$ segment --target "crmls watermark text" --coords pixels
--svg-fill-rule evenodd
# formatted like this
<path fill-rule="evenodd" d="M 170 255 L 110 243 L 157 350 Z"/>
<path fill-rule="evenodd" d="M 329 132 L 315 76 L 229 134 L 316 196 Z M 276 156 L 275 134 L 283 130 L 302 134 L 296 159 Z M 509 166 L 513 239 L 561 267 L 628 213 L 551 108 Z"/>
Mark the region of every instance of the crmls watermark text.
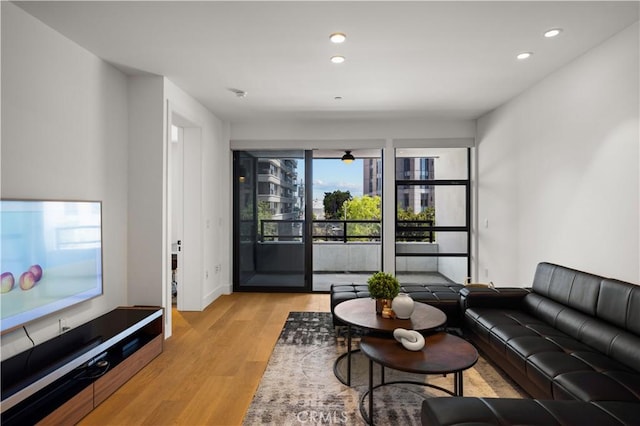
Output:
<path fill-rule="evenodd" d="M 328 412 L 310 410 L 306 410 L 297 413 L 296 417 L 299 422 L 305 424 L 346 424 L 348 418 L 347 413 L 343 412 L 335 411 L 326 411 Z"/>

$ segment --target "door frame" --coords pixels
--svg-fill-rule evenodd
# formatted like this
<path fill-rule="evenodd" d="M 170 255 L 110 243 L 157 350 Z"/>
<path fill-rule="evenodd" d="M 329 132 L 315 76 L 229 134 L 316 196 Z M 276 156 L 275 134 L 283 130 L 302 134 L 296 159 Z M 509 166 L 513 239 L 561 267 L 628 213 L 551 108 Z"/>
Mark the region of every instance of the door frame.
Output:
<path fill-rule="evenodd" d="M 172 274 L 171 261 L 172 249 L 171 245 L 172 227 L 172 196 L 173 186 L 172 177 L 171 126 L 183 127 L 183 147 L 189 147 L 183 154 L 183 171 L 188 171 L 183 180 L 183 189 L 189 187 L 188 196 L 183 197 L 183 223 L 190 225 L 184 227 L 183 257 L 184 278 L 178 293 L 178 310 L 195 311 L 202 311 L 203 272 L 204 248 L 203 250 L 202 200 L 202 125 L 196 120 L 180 109 L 175 103 L 167 99 L 166 108 L 166 119 L 165 168 L 164 179 L 166 216 L 163 217 L 164 228 L 163 237 L 163 263 L 164 271 L 163 286 L 163 303 L 166 319 L 165 324 L 167 337 L 171 335 L 172 320 L 171 315 L 172 310 L 171 281 Z M 189 258 L 187 262 L 186 256 L 187 250 Z"/>

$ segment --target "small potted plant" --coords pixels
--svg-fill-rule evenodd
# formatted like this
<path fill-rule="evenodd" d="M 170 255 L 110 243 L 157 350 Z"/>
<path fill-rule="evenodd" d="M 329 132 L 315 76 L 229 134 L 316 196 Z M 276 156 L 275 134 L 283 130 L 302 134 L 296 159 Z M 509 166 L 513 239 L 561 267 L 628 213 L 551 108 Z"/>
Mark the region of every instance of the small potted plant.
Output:
<path fill-rule="evenodd" d="M 391 307 L 391 301 L 399 294 L 400 288 L 400 284 L 396 277 L 388 273 L 382 272 L 378 272 L 374 274 L 367 280 L 369 293 L 371 298 L 376 300 L 376 313 L 381 314 L 384 307 Z"/>

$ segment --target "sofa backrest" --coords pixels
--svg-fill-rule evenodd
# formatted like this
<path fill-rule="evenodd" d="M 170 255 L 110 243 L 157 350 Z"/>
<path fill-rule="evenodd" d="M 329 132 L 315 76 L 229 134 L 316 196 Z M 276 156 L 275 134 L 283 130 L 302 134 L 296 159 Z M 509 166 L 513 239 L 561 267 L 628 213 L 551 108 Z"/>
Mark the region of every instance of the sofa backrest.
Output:
<path fill-rule="evenodd" d="M 640 372 L 640 286 L 617 280 L 606 278 L 550 263 L 540 263 L 537 268 L 531 292 L 524 298 L 524 307 L 534 315 L 576 339 Z"/>
<path fill-rule="evenodd" d="M 640 336 L 640 286 L 617 280 L 611 279 L 603 279 L 601 283 L 597 306 L 597 317 L 605 320 L 619 327 L 634 333 Z"/>
<path fill-rule="evenodd" d="M 538 263 L 532 287 L 533 292 L 592 316 L 596 316 L 599 291 L 601 282 L 604 278 L 599 276 L 576 270 L 562 266 L 544 262 L 539 264 Z"/>

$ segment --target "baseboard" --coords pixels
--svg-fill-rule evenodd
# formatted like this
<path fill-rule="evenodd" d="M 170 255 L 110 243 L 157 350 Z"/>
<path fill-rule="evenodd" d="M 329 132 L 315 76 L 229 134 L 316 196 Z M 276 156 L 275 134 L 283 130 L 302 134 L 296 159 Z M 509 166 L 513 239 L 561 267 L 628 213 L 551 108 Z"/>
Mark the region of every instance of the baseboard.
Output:
<path fill-rule="evenodd" d="M 219 286 L 205 296 L 203 300 L 203 309 L 210 305 L 214 301 L 219 297 L 222 295 L 227 294 L 231 294 L 228 292 L 228 288 L 224 288 L 227 286 Z"/>

